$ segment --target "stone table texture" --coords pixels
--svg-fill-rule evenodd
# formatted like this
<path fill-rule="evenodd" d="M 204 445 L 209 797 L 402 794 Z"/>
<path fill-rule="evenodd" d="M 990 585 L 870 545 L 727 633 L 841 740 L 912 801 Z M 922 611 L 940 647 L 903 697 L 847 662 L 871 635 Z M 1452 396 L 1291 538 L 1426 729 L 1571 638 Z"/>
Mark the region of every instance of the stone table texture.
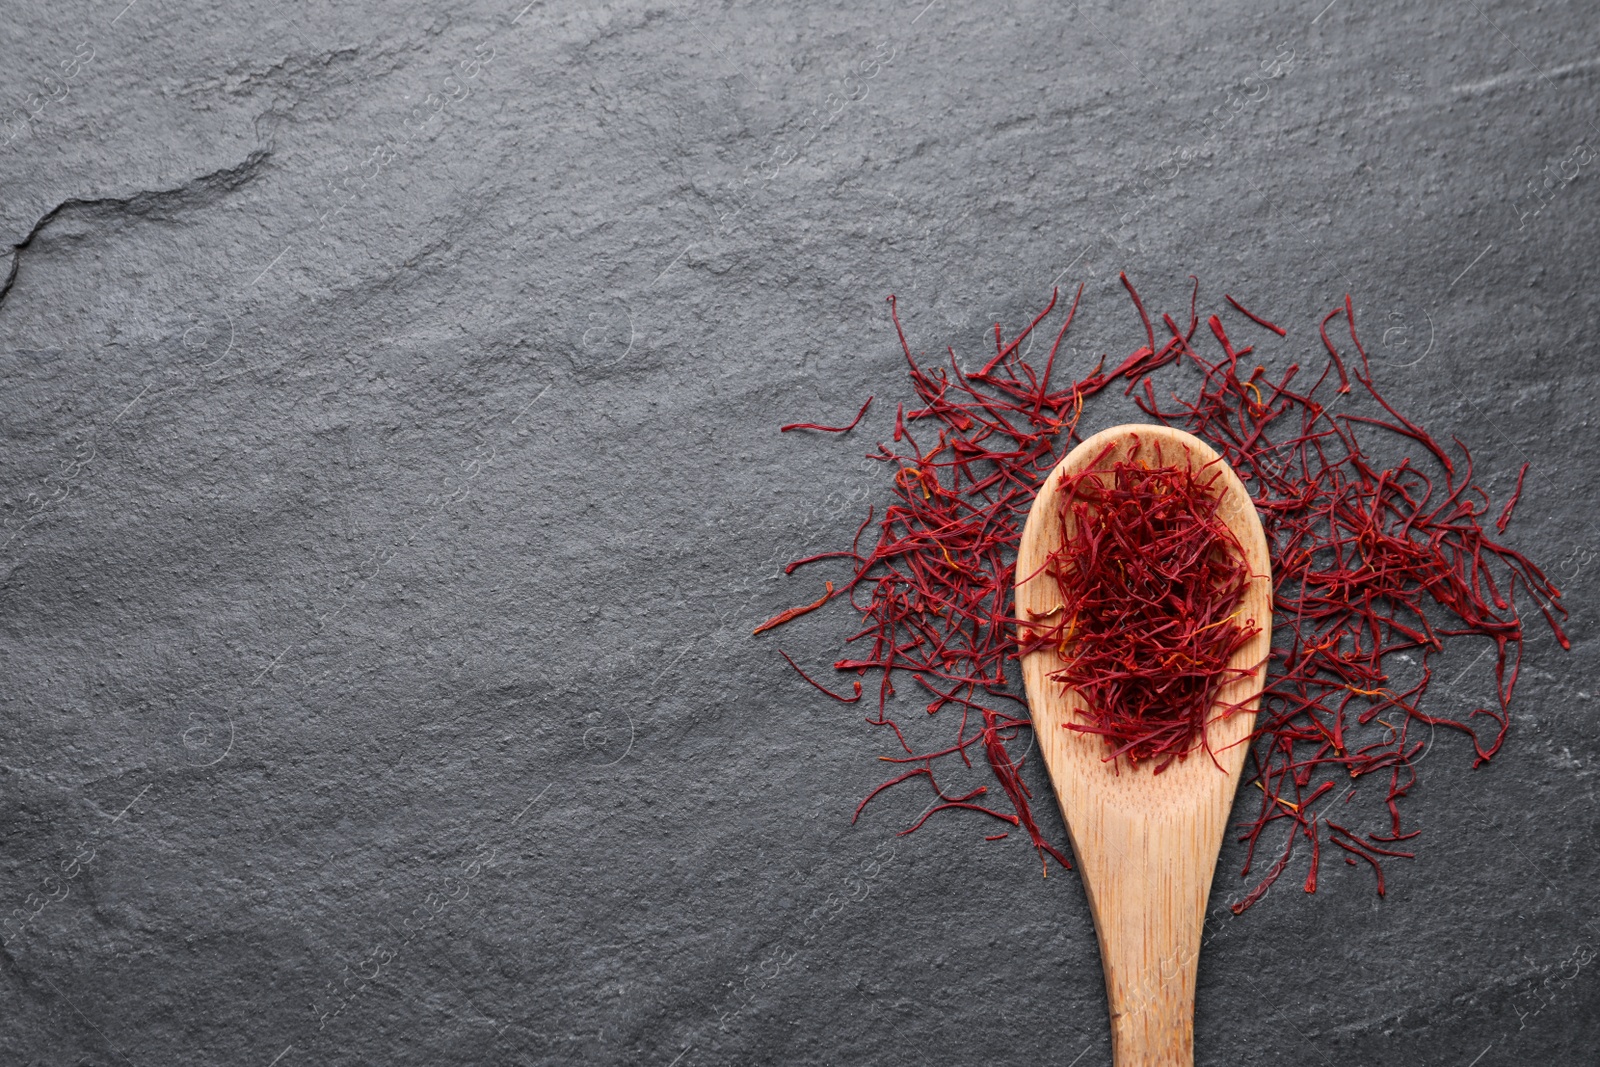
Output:
<path fill-rule="evenodd" d="M 883 298 L 894 292 L 915 345 L 976 360 L 997 320 L 1015 331 L 1058 285 L 1087 284 L 1071 371 L 1137 344 L 1118 270 L 1163 310 L 1233 292 L 1315 347 L 1315 316 L 1352 294 L 1386 392 L 1440 438 L 1467 441 L 1496 499 L 1533 463 L 1509 540 L 1550 571 L 1572 608 L 1570 654 L 1533 619 L 1507 747 L 1476 771 L 1465 739 L 1440 740 L 1406 812 L 1426 832 L 1377 897 L 1370 871 L 1328 862 L 1317 894 L 1302 893 L 1303 855 L 1261 904 L 1235 920 L 1241 852 L 1230 843 L 1220 864 L 1197 1004 L 1198 1064 L 1591 1065 L 1600 1041 L 1595 675 L 1597 287 L 1600 25 L 1586 3 L 953 3 L 221 3 L 9 0 L 0 14 L 0 640 L 0 1062 L 6 1065 L 619 1064 L 1107 1064 L 1111 1053 L 1097 951 L 1080 881 L 960 813 L 898 838 L 925 800 L 889 793 L 852 827 L 853 806 L 883 776 L 884 737 L 798 681 L 776 649 L 826 673 L 852 623 L 838 603 L 766 638 L 749 631 L 777 610 L 815 599 L 823 573 L 782 574 L 786 560 L 846 543 L 893 473 L 861 458 L 910 392 Z M 1449 657 L 1429 699 L 1457 714 L 1488 697 L 1488 662 Z M 846 421 L 868 393 L 880 400 L 850 437 L 778 434 L 786 421 Z"/>

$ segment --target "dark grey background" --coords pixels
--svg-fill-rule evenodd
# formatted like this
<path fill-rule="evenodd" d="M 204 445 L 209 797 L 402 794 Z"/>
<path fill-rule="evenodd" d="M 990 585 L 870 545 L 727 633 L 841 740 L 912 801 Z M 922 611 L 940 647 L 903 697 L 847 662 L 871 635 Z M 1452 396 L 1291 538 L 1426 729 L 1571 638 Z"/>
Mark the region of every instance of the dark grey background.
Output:
<path fill-rule="evenodd" d="M 1224 852 L 1201 970 L 1197 1061 L 1206 1064 L 1589 1064 L 1599 1043 L 1593 675 L 1597 59 L 1594 10 L 1583 3 L 896 4 L 319 4 L 18 2 L 0 20 L 0 258 L 3 400 L 0 783 L 0 1062 L 7 1064 L 837 1064 L 1108 1063 L 1109 1046 L 1095 942 L 1076 875 L 1043 878 L 1026 844 L 958 816 L 896 840 L 924 798 L 886 796 L 852 829 L 853 804 L 882 774 L 883 738 L 794 679 L 774 650 L 825 668 L 850 624 L 840 605 L 759 640 L 752 625 L 818 593 L 822 572 L 782 578 L 787 558 L 840 545 L 887 483 L 861 456 L 907 392 L 883 297 L 894 291 L 918 347 L 978 357 L 994 319 L 1017 328 L 1058 284 L 1089 283 L 1071 370 L 1135 343 L 1115 271 L 1128 270 L 1154 306 L 1176 309 L 1193 274 L 1293 326 L 1292 345 L 1315 347 L 1314 315 L 1352 293 L 1383 385 L 1433 431 L 1474 445 L 1483 482 L 1503 495 L 1524 458 L 1535 464 L 1511 539 L 1552 571 L 1574 609 L 1570 655 L 1533 621 L 1511 741 L 1477 772 L 1462 740 L 1440 739 L 1407 812 L 1426 831 L 1380 901 L 1368 872 L 1325 862 L 1321 891 L 1303 895 L 1304 855 L 1260 905 L 1235 921 L 1240 853 Z M 1431 699 L 1459 713 L 1489 697 L 1477 650 L 1447 662 Z M 846 419 L 868 392 L 881 401 L 851 438 L 779 436 L 780 422 Z"/>

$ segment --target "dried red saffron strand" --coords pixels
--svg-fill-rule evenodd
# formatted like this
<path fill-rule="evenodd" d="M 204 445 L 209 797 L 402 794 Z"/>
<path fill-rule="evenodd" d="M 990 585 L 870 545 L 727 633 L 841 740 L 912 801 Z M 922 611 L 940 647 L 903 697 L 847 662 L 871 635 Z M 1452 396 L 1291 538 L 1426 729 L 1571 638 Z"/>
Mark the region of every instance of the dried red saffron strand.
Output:
<path fill-rule="evenodd" d="M 853 682 L 854 695 L 848 698 L 840 696 L 814 680 L 785 652 L 779 648 L 779 653 L 796 673 L 811 686 L 837 702 L 849 704 L 859 702 L 862 697 L 862 684 L 858 681 Z"/>
<path fill-rule="evenodd" d="M 890 761 L 926 769 L 954 758 L 972 767 L 968 749 L 978 742 L 1041 857 L 1051 853 L 1027 809 L 1020 766 L 1005 749 L 1029 724 L 1018 689 L 1007 682 L 1006 661 L 1016 653 L 1012 619 L 1015 548 L 1039 482 L 1073 443 L 1085 406 L 1119 378 L 1151 419 L 1185 429 L 1214 445 L 1252 493 L 1270 542 L 1275 586 L 1274 646 L 1247 778 L 1262 796 L 1259 812 L 1244 830 L 1249 866 L 1268 829 L 1288 826 L 1277 860 L 1234 908 L 1242 912 L 1269 890 L 1302 836 L 1313 844 L 1306 888 L 1314 890 L 1322 838 L 1349 845 L 1327 822 L 1320 802 L 1348 802 L 1371 777 L 1385 782 L 1386 825 L 1361 836 L 1369 848 L 1416 836 L 1402 829 L 1400 805 L 1415 782 L 1420 729 L 1464 733 L 1481 764 L 1504 742 L 1524 634 L 1516 597 L 1531 597 L 1562 644 L 1560 594 L 1531 560 L 1494 540 L 1480 522 L 1489 504 L 1471 478 L 1471 457 L 1457 441 L 1454 456 L 1392 407 L 1375 387 L 1348 298 L 1318 323 L 1325 354 L 1319 374 L 1282 359 L 1279 371 L 1241 370 L 1250 348 L 1235 348 L 1217 321 L 1210 324 L 1222 355 L 1204 356 L 1196 343 L 1198 283 L 1185 322 L 1161 315 L 1168 339 L 1159 342 L 1141 300 L 1134 303 L 1144 341 L 1108 375 L 1104 361 L 1074 382 L 1052 389 L 1057 353 L 1079 310 L 1080 285 L 1041 374 L 1017 353 L 1051 308 L 1006 343 L 998 334 L 995 352 L 978 375 L 964 372 L 954 358 L 924 368 L 911 354 L 892 296 L 888 303 L 916 399 L 898 410 L 892 438 L 872 455 L 896 467 L 892 501 L 881 515 L 869 510 L 849 551 L 822 553 L 791 563 L 789 570 L 830 559 L 848 559 L 854 572 L 845 588 L 864 625 L 848 640 L 866 645 L 836 668 L 879 675 L 876 725 L 892 732 L 902 753 Z M 1472 635 L 1495 642 L 1495 701 L 1461 718 L 1423 710 L 1433 658 L 1451 638 Z M 958 714 L 951 745 L 915 752 L 888 709 L 896 672 L 914 677 L 931 694 L 926 713 Z M 1374 432 L 1416 446 L 1418 456 L 1387 467 L 1368 458 L 1361 437 Z M 1352 378 L 1326 326 L 1343 312 L 1359 369 Z M 1417 678 L 1401 684 L 1388 677 L 1388 657 L 1417 656 Z M 1338 377 L 1337 412 L 1318 395 L 1331 375 Z M 1228 301 L 1253 322 L 1281 337 L 1284 330 Z M 921 776 L 907 773 L 868 795 Z M 876 522 L 876 544 L 861 544 Z M 1352 409 L 1364 397 L 1372 414 Z M 1349 791 L 1328 796 L 1337 781 Z"/>
<path fill-rule="evenodd" d="M 874 398 L 870 395 L 862 405 L 854 419 L 846 426 L 832 427 L 811 423 L 793 423 L 780 426 L 780 432 L 789 432 L 797 430 L 810 430 L 831 433 L 845 433 L 855 428 L 864 416 L 872 403 Z"/>
<path fill-rule="evenodd" d="M 1236 310 L 1257 324 L 1277 334 L 1280 338 L 1287 336 L 1287 330 L 1255 314 L 1241 304 L 1230 295 L 1224 294 L 1226 301 Z"/>
<path fill-rule="evenodd" d="M 758 626 L 752 631 L 752 635 L 757 635 L 782 625 L 796 618 L 822 607 L 833 597 L 835 590 L 833 581 L 826 581 L 825 586 L 825 592 L 823 596 L 813 603 L 787 609 Z"/>
<path fill-rule="evenodd" d="M 1521 496 L 1523 488 L 1523 483 L 1529 468 L 1529 462 L 1524 462 L 1520 468 L 1513 493 L 1507 501 L 1501 514 L 1495 524 L 1498 531 L 1503 533 L 1509 524 L 1513 511 Z"/>
<path fill-rule="evenodd" d="M 1062 542 L 1045 567 L 1060 593 L 1062 608 L 1053 622 L 1021 638 L 1020 653 L 1054 647 L 1063 664 L 1051 677 L 1078 695 L 1086 722 L 1068 724 L 1068 729 L 1100 736 L 1107 742 L 1107 760 L 1154 761 L 1156 774 L 1186 757 L 1212 720 L 1217 696 L 1224 683 L 1253 671 L 1230 666 L 1233 656 L 1261 630 L 1254 621 L 1234 617 L 1252 578 L 1239 541 L 1219 515 L 1218 469 L 1197 475 L 1186 463 L 1164 464 L 1157 450 L 1151 466 L 1137 443 L 1128 457 L 1102 470 L 1098 460 L 1059 481 Z"/>

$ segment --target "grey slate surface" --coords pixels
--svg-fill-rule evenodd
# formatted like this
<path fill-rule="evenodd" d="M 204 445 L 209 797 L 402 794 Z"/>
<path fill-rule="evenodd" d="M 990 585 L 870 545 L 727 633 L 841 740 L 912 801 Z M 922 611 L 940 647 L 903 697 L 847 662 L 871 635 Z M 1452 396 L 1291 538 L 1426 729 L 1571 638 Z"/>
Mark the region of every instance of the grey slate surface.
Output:
<path fill-rule="evenodd" d="M 1089 1064 L 1110 1062 L 1104 999 L 1082 886 L 958 817 L 897 840 L 921 798 L 887 799 L 852 828 L 853 804 L 880 776 L 880 737 L 797 682 L 752 625 L 816 592 L 781 563 L 846 540 L 886 477 L 860 458 L 906 391 L 883 297 L 896 292 L 918 347 L 977 353 L 994 319 L 1019 327 L 1057 280 L 1089 282 L 1081 351 L 1129 348 L 1118 269 L 1167 309 L 1186 299 L 1189 273 L 1300 326 L 1350 291 L 1391 395 L 1435 431 L 1473 444 L 1485 482 L 1503 494 L 1524 458 L 1534 464 L 1512 541 L 1552 569 L 1573 608 L 1571 654 L 1532 626 L 1513 735 L 1494 764 L 1473 772 L 1464 744 L 1443 742 L 1408 810 L 1426 833 L 1379 900 L 1368 873 L 1330 864 L 1315 897 L 1295 876 L 1236 921 L 1238 850 L 1223 854 L 1196 1010 L 1200 1064 L 1590 1064 L 1600 1043 L 1596 948 L 1595 508 L 1597 24 L 1585 3 L 913 4 L 202 4 L 13 0 L 0 15 L 0 397 L 0 664 L 0 916 L 0 1064 Z M 789 628 L 780 644 L 805 664 L 831 662 L 848 620 L 821 612 Z M 795 440 L 778 423 L 848 415 L 868 392 L 883 400 L 851 438 Z M 1454 709 L 1484 697 L 1466 659 L 1434 696 Z"/>

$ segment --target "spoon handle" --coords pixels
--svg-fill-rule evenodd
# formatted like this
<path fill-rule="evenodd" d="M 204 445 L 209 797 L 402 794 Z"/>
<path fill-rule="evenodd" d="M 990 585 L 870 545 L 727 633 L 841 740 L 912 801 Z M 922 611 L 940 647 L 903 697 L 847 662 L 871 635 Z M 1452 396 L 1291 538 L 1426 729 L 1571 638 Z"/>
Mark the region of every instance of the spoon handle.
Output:
<path fill-rule="evenodd" d="M 1216 805 L 1208 811 L 1195 807 L 1163 811 L 1157 816 L 1106 805 L 1072 828 L 1075 846 L 1081 836 L 1099 838 L 1095 847 L 1074 847 L 1084 860 L 1083 875 L 1100 945 L 1109 1003 L 1114 1067 L 1193 1067 L 1193 1016 L 1197 968 L 1205 908 L 1223 827 L 1212 818 Z"/>
<path fill-rule="evenodd" d="M 1158 775 L 1124 768 L 1119 772 L 1103 761 L 1103 744 L 1062 727 L 1072 719 L 1067 700 L 1048 689 L 1050 661 L 1033 655 L 1024 662 L 1038 738 L 1077 859 L 1100 946 L 1110 1014 L 1114 1067 L 1192 1067 L 1196 976 L 1207 902 L 1255 715 L 1235 715 L 1215 725 L 1216 753 L 1197 752 Z"/>

